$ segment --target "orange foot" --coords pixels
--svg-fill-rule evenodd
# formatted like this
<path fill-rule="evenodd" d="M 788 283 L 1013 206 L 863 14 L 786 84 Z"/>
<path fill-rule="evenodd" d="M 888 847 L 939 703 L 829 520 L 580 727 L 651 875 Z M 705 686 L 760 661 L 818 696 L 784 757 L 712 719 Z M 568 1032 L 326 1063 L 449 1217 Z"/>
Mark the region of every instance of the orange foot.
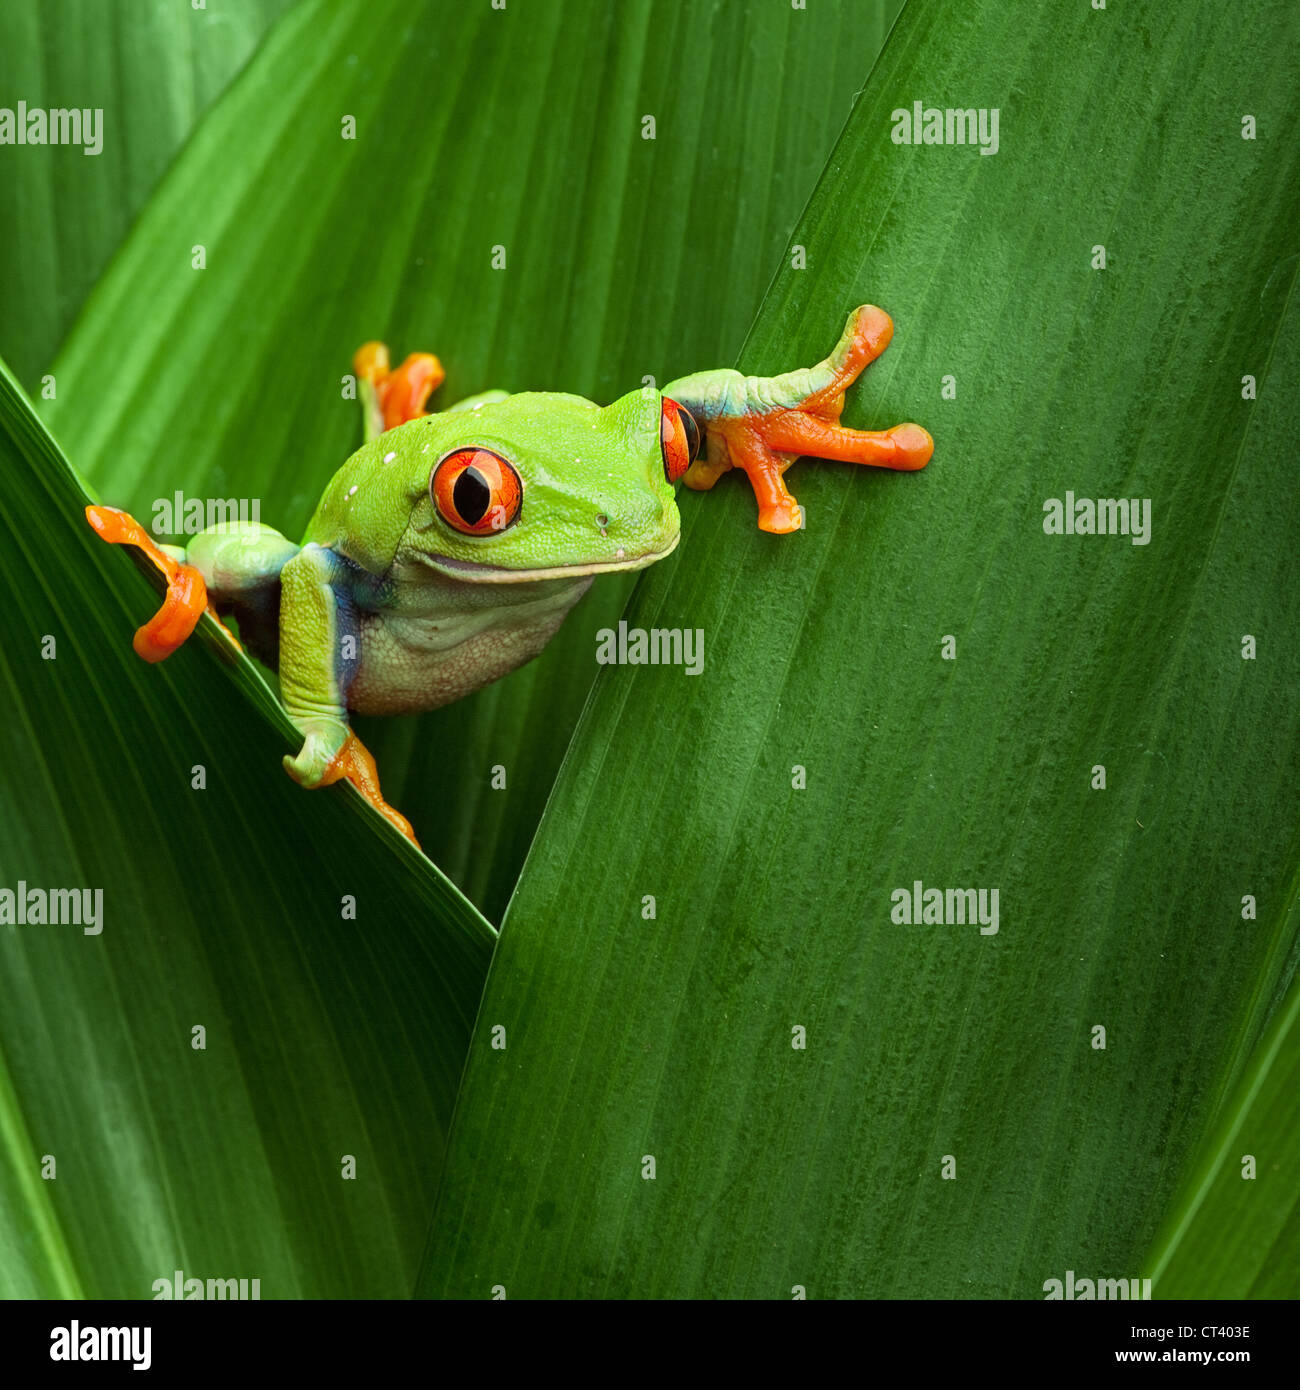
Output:
<path fill-rule="evenodd" d="M 329 785 L 340 780 L 349 780 L 373 808 L 392 824 L 419 849 L 419 844 L 408 821 L 382 797 L 375 758 L 350 729 L 343 746 L 328 765 L 322 777 L 320 785 Z"/>
<path fill-rule="evenodd" d="M 354 355 L 354 369 L 359 381 L 368 382 L 374 391 L 376 434 L 423 416 L 428 396 L 445 380 L 445 372 L 439 359 L 430 353 L 413 353 L 395 370 L 391 370 L 387 346 L 383 342 L 374 341 L 364 344 Z"/>
<path fill-rule="evenodd" d="M 698 490 L 710 489 L 725 470 L 738 466 L 746 473 L 759 505 L 759 528 L 775 534 L 801 530 L 804 513 L 785 486 L 784 474 L 800 455 L 902 470 L 920 470 L 931 458 L 934 445 L 930 434 L 917 424 L 904 423 L 883 431 L 859 431 L 839 425 L 847 388 L 887 347 L 894 331 L 891 317 L 876 306 L 863 305 L 850 315 L 843 334 L 831 356 L 812 369 L 766 379 L 746 378 L 747 405 L 733 414 L 705 411 L 709 458 L 697 460 L 685 476 L 686 485 Z"/>
<path fill-rule="evenodd" d="M 144 660 L 155 663 L 168 657 L 187 640 L 206 608 L 235 649 L 242 650 L 238 641 L 208 603 L 205 581 L 197 569 L 174 559 L 159 548 L 140 524 L 126 512 L 108 506 L 88 505 L 84 512 L 90 525 L 107 543 L 129 545 L 141 550 L 167 578 L 167 589 L 162 605 L 154 617 L 136 631 L 133 641 L 134 650 Z"/>

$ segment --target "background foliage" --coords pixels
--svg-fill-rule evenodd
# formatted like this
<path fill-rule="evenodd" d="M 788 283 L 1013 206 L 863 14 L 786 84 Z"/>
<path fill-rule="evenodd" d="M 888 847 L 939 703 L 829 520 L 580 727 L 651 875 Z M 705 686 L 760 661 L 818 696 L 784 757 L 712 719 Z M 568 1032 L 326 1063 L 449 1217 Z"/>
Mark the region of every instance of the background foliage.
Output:
<path fill-rule="evenodd" d="M 1295 494 L 1286 469 L 1296 423 L 1296 14 L 1273 0 L 1172 12 L 911 0 L 877 62 L 898 5 L 550 4 L 223 4 L 217 13 L 63 1 L 2 18 L 7 86 L 31 103 L 105 106 L 106 154 L 7 148 L 0 192 L 1 348 L 33 394 L 48 367 L 58 395 L 38 403 L 67 460 L 7 374 L 0 382 L 4 693 L 0 884 L 105 885 L 106 932 L 13 928 L 0 985 L 0 1292 L 140 1295 L 170 1271 L 262 1277 L 264 1296 L 408 1292 L 434 1211 L 421 1292 L 510 1295 L 1037 1296 L 1049 1276 L 1157 1274 L 1157 1293 L 1295 1293 L 1293 1042 L 1297 836 Z M 228 661 L 211 633 L 156 670 L 134 660 L 127 636 L 155 598 L 83 525 L 78 484 L 147 518 L 157 496 L 256 496 L 265 519 L 296 535 L 359 428 L 339 381 L 361 339 L 439 351 L 450 371 L 441 402 L 497 384 L 613 397 L 641 380 L 732 361 L 766 373 L 819 358 L 864 299 L 892 312 L 898 336 L 850 398 L 850 424 L 922 420 L 939 445 L 930 469 L 909 478 L 804 462 L 790 476 L 810 529 L 787 539 L 760 535 L 743 485 L 683 497 L 685 544 L 631 594 L 630 622 L 705 630 L 706 672 L 592 667 L 593 633 L 622 612 L 631 584 L 603 580 L 538 663 L 447 711 L 362 728 L 435 863 L 504 929 L 483 994 L 492 930 L 440 872 L 381 828 L 347 789 L 304 795 L 277 767 L 291 731 L 253 664 Z M 1066 494 L 1152 498 L 1153 542 L 1044 536 L 1042 501 Z M 1000 887 L 1000 933 L 891 923 L 890 890 L 912 884 Z M 890 113 L 913 103 L 1000 108 L 1000 151 L 893 145 Z M 1259 1178 L 1240 1182 L 1240 1152 L 1258 1154 Z"/>

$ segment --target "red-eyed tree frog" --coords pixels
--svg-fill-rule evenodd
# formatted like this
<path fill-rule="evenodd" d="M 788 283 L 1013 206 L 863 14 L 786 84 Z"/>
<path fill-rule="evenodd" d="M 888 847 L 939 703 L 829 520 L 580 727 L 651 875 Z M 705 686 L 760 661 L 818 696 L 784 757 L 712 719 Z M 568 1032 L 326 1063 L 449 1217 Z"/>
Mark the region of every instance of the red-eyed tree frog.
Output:
<path fill-rule="evenodd" d="M 878 433 L 839 425 L 847 387 L 889 345 L 894 324 L 879 307 L 854 309 L 832 354 L 814 367 L 763 379 L 728 369 L 706 371 L 625 395 L 606 407 L 568 394 L 487 392 L 430 415 L 424 405 L 445 375 L 436 356 L 414 353 L 393 370 L 383 343 L 367 343 L 354 357 L 367 441 L 331 479 L 299 545 L 261 523 L 225 523 L 196 535 L 184 549 L 157 546 L 134 518 L 111 507 L 89 506 L 86 517 L 105 541 L 140 547 L 165 575 L 168 589 L 160 611 L 135 634 L 135 651 L 147 661 L 160 661 L 186 641 L 203 612 L 234 615 L 249 649 L 279 674 L 282 703 L 305 741 L 283 766 L 305 788 L 347 779 L 400 831 L 414 840 L 408 821 L 382 799 L 374 760 L 349 727 L 349 713 L 400 714 L 437 708 L 493 682 L 538 654 L 597 575 L 646 567 L 672 553 L 681 535 L 675 485 L 709 490 L 733 466 L 745 471 L 758 501 L 760 530 L 782 534 L 800 529 L 804 519 L 782 476 L 799 455 L 907 470 L 923 468 L 934 450 L 930 434 L 910 422 Z M 699 456 L 702 425 L 708 453 Z"/>

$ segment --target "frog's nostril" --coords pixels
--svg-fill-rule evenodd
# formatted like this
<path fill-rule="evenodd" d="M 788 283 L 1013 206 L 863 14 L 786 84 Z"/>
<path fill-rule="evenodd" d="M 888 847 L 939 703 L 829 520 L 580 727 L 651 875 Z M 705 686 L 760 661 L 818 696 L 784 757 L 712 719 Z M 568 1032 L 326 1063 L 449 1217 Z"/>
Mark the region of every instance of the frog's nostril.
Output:
<path fill-rule="evenodd" d="M 602 529 L 602 530 L 607 527 L 609 523 L 609 519 L 607 515 L 602 513 L 596 515 L 595 521 L 598 527 Z"/>

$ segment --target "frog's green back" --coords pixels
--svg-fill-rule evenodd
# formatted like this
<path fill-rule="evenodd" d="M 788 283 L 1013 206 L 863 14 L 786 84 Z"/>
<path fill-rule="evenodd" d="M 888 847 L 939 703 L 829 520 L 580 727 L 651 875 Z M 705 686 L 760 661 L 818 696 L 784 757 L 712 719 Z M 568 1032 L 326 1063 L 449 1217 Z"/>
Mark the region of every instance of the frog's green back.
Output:
<path fill-rule="evenodd" d="M 425 422 L 417 421 L 376 437 L 349 457 L 327 485 L 304 534 L 302 544 L 315 543 L 338 551 L 377 575 L 387 569 L 408 526 L 412 509 L 425 489 L 412 490 L 413 448 L 426 458 L 433 443 L 426 437 L 397 439 Z"/>

